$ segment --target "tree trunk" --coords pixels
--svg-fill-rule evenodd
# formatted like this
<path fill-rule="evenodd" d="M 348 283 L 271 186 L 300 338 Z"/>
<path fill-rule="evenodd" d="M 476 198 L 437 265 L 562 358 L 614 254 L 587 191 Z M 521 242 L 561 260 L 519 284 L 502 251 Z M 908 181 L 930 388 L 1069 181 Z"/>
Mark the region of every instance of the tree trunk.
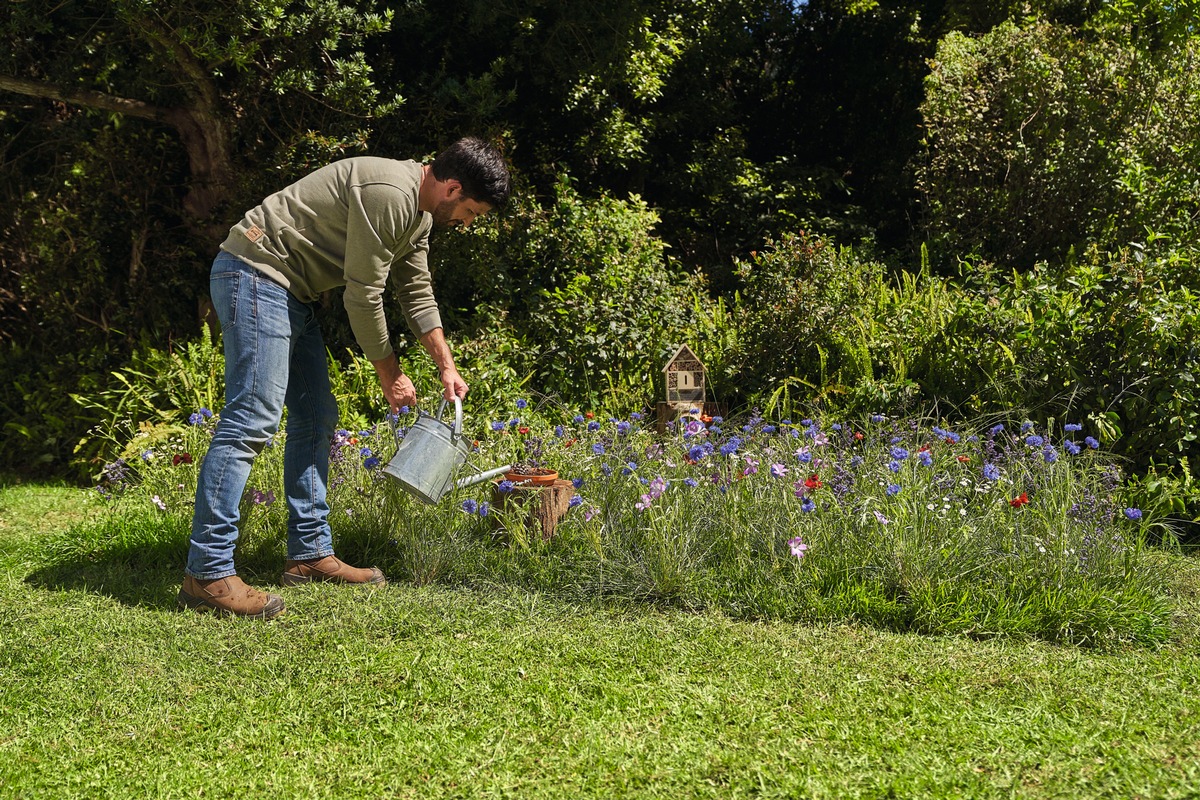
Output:
<path fill-rule="evenodd" d="M 234 176 L 228 136 L 223 122 L 213 110 L 196 107 L 166 108 L 135 100 L 84 89 L 72 89 L 0 74 L 0 90 L 128 115 L 169 125 L 175 129 L 188 157 L 190 172 L 189 191 L 182 200 L 184 219 L 190 233 L 209 242 L 225 233 L 224 228 L 213 221 L 214 215 L 229 198 Z"/>

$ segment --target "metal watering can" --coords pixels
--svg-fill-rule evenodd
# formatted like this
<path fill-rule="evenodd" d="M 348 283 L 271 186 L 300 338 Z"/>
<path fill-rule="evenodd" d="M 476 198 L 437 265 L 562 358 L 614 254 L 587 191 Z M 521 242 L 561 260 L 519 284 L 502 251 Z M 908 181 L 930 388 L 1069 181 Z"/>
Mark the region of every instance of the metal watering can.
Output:
<path fill-rule="evenodd" d="M 402 489 L 427 504 L 436 504 L 451 488 L 461 488 L 485 481 L 503 474 L 513 467 L 509 464 L 456 480 L 453 476 L 456 469 L 465 463 L 472 449 L 471 442 L 462 435 L 462 408 L 460 398 L 454 397 L 455 417 L 452 426 L 441 420 L 449 401 L 443 399 L 436 417 L 418 411 L 418 418 L 401 440 L 393 457 L 383 472 L 397 481 Z"/>

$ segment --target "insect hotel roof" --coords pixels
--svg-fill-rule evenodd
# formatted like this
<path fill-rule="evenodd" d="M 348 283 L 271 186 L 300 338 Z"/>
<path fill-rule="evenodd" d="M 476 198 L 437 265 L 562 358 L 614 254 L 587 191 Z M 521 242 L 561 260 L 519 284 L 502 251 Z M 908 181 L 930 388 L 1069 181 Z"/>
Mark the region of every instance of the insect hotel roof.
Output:
<path fill-rule="evenodd" d="M 664 367 L 667 404 L 674 406 L 696 406 L 705 402 L 705 367 L 692 350 L 686 344 L 680 346 Z"/>

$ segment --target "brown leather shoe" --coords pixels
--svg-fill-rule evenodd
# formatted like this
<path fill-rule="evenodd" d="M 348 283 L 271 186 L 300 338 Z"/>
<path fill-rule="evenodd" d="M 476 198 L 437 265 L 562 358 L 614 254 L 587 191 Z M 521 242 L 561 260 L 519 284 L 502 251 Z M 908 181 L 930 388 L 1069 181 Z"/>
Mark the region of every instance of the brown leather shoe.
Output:
<path fill-rule="evenodd" d="M 201 580 L 186 575 L 176 603 L 180 609 L 190 608 L 199 612 L 212 612 L 222 616 L 231 616 L 267 620 L 279 615 L 284 609 L 284 602 L 280 596 L 259 591 L 244 583 L 237 575 L 217 579 Z"/>
<path fill-rule="evenodd" d="M 301 561 L 287 560 L 281 579 L 281 585 L 290 586 L 319 582 L 331 582 L 353 584 L 382 585 L 386 583 L 383 573 L 377 568 L 356 568 L 348 565 L 331 555 L 318 559 Z"/>

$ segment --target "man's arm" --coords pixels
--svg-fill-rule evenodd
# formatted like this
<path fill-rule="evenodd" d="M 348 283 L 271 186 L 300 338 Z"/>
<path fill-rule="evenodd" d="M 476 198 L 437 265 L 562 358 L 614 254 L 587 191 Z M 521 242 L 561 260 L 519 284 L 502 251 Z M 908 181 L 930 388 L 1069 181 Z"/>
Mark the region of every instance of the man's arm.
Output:
<path fill-rule="evenodd" d="M 433 360 L 438 369 L 440 379 L 445 389 L 444 398 L 451 401 L 455 396 L 463 400 L 468 392 L 468 387 L 456 368 L 450 348 L 444 337 L 442 327 L 436 327 L 420 337 L 420 341 Z"/>

